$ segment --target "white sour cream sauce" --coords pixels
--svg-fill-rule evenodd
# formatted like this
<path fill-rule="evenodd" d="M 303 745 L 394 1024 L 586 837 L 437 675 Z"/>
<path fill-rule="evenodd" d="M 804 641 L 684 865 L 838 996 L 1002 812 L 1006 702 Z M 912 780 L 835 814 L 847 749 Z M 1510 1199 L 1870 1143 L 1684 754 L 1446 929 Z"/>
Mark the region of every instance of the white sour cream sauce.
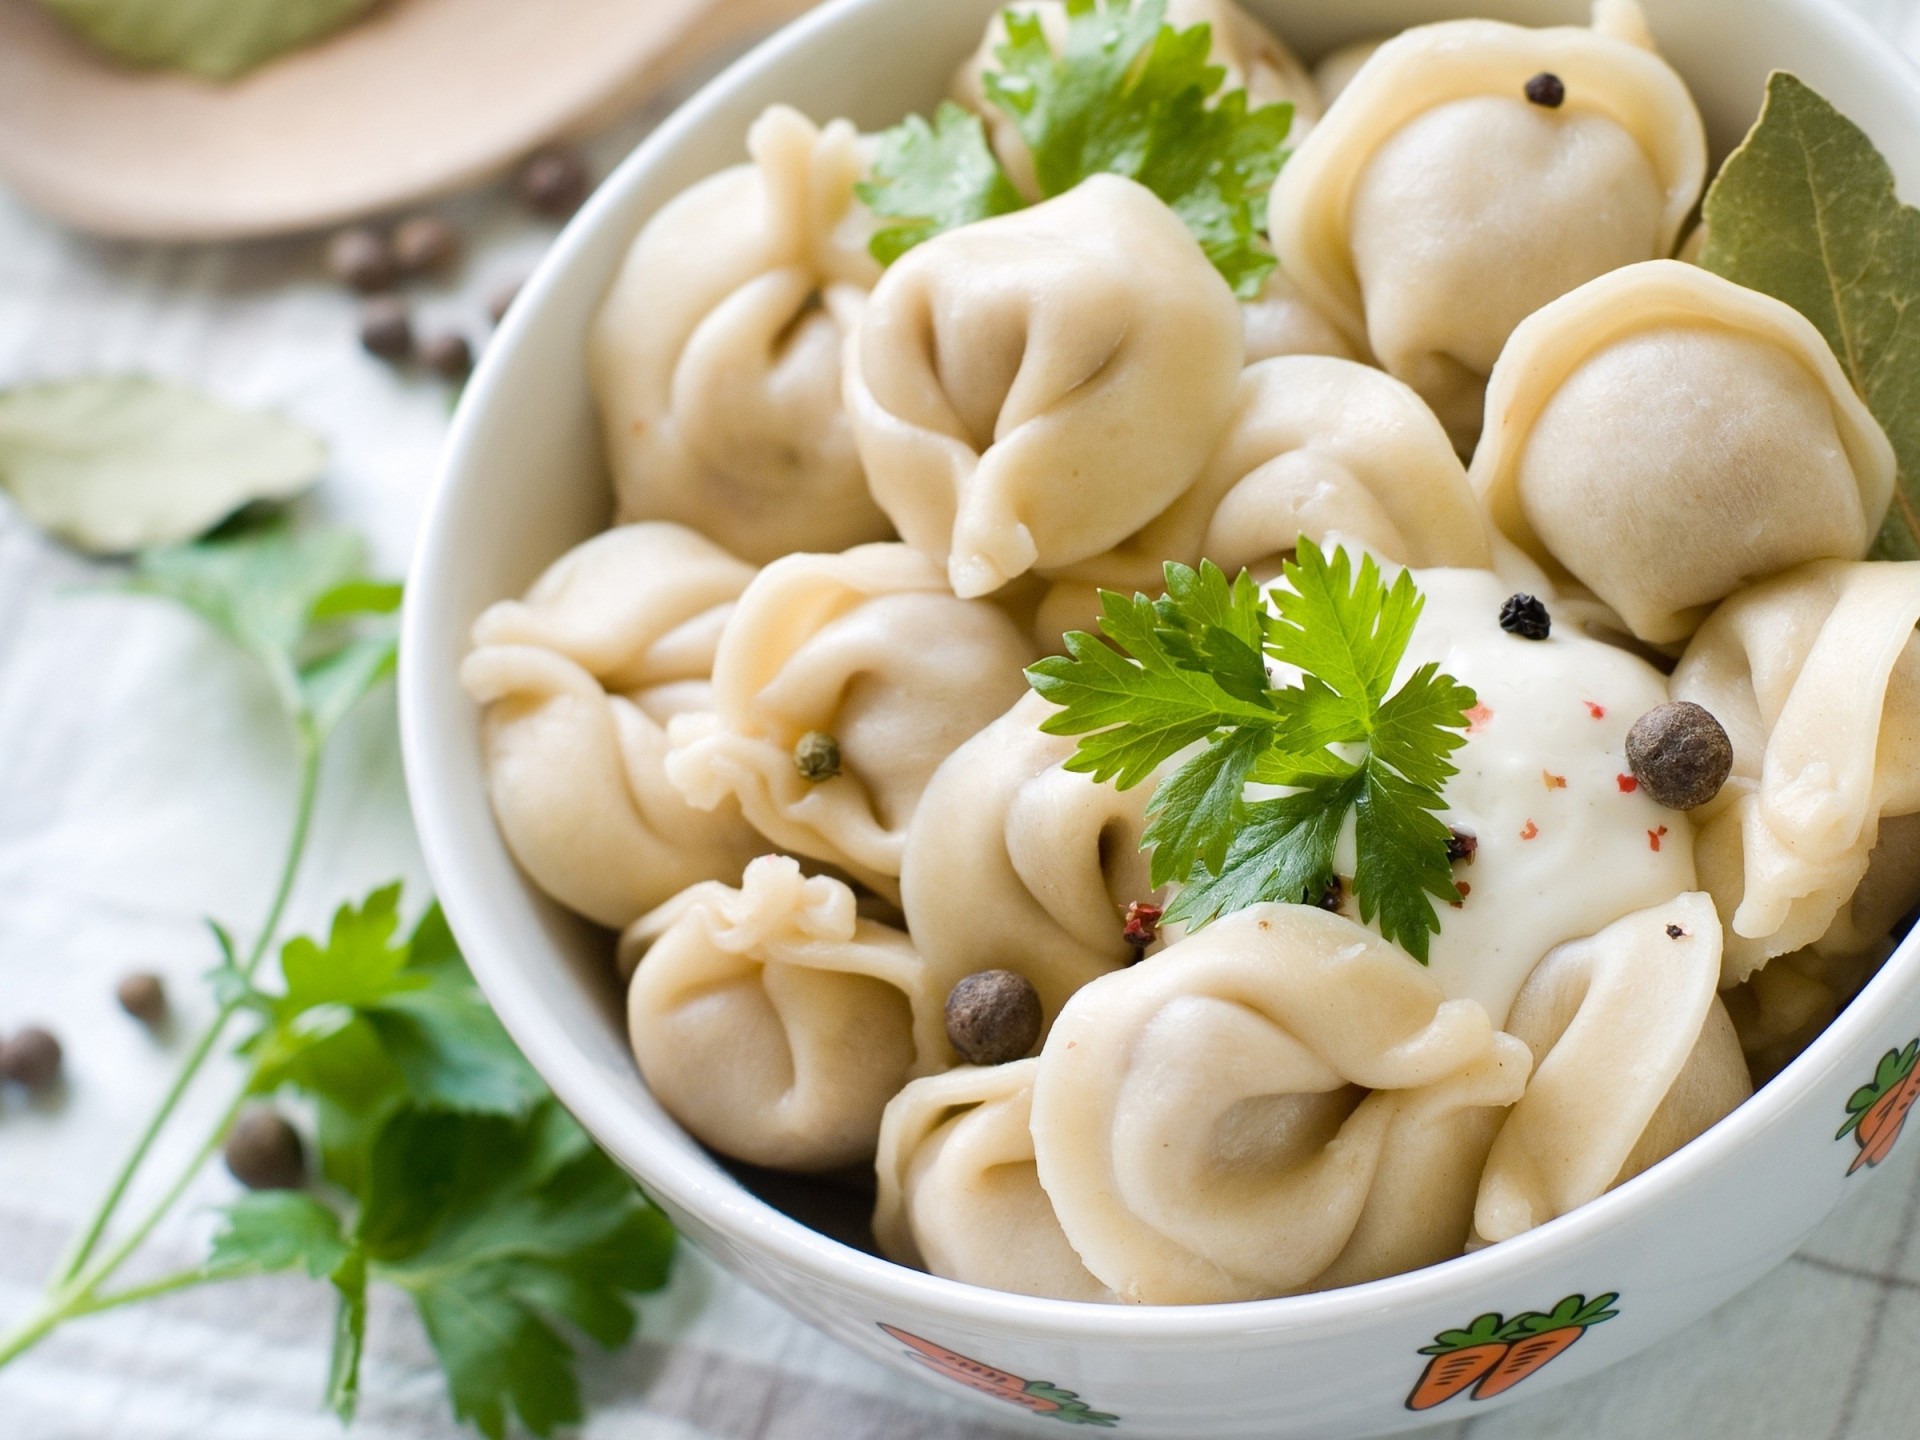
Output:
<path fill-rule="evenodd" d="M 1658 806 L 1632 783 L 1623 745 L 1634 720 L 1669 699 L 1664 677 L 1644 659 L 1581 634 L 1568 616 L 1541 642 L 1502 632 L 1497 617 L 1514 584 L 1489 571 L 1437 569 L 1413 572 L 1425 603 L 1395 683 L 1430 661 L 1477 693 L 1466 743 L 1451 756 L 1460 773 L 1446 784 L 1443 821 L 1475 836 L 1474 858 L 1453 868 L 1470 893 L 1459 908 L 1442 907 L 1429 958 L 1431 973 L 1449 998 L 1476 999 L 1498 1027 L 1534 967 L 1553 946 L 1594 933 L 1618 918 L 1696 888 L 1691 825 L 1684 814 Z M 1355 854 L 1351 818 L 1335 855 L 1340 874 L 1352 876 Z M 1357 920 L 1357 907 L 1349 894 L 1343 910 Z"/>

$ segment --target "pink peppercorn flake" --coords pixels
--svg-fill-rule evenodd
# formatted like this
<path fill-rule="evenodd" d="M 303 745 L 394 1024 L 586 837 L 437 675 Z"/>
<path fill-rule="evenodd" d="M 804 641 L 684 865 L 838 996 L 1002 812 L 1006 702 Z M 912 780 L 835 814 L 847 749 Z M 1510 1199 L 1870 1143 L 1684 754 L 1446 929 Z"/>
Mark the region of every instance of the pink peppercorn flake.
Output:
<path fill-rule="evenodd" d="M 1537 837 L 1539 830 L 1535 822 L 1530 818 L 1520 832 L 1520 838 L 1524 841 L 1529 841 Z"/>
<path fill-rule="evenodd" d="M 1621 773 L 1616 775 L 1616 782 L 1619 792 L 1625 794 L 1634 793 L 1638 788 L 1639 782 L 1632 774 Z"/>
<path fill-rule="evenodd" d="M 1543 770 L 1542 777 L 1546 788 L 1550 790 L 1567 788 L 1567 777 Z"/>
<path fill-rule="evenodd" d="M 1464 713 L 1468 723 L 1467 730 L 1471 734 L 1482 729 L 1493 717 L 1494 713 L 1491 708 L 1481 703 L 1477 703 Z"/>
<path fill-rule="evenodd" d="M 1647 831 L 1651 850 L 1657 853 L 1661 851 L 1661 838 L 1668 833 L 1668 827 L 1661 825 L 1654 829 Z"/>
<path fill-rule="evenodd" d="M 1597 721 L 1605 718 L 1607 712 L 1605 706 L 1590 700 L 1583 701 L 1591 718 Z"/>

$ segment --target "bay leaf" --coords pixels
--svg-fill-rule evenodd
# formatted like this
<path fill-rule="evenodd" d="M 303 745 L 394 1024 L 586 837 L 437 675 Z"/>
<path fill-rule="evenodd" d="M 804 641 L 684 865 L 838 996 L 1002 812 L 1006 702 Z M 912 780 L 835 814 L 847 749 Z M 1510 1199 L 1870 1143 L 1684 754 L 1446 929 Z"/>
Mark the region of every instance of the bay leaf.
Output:
<path fill-rule="evenodd" d="M 273 413 L 238 410 L 186 386 L 138 375 L 52 381 L 0 392 L 0 486 L 28 520 L 81 550 L 100 555 L 122 554 L 193 539 L 250 502 L 289 499 L 312 485 L 326 465 L 326 447 L 313 432 Z"/>
<path fill-rule="evenodd" d="M 1872 553 L 1874 559 L 1920 559 L 1920 211 L 1899 200 L 1891 168 L 1863 131 L 1816 91 L 1787 71 L 1771 75 L 1760 117 L 1740 147 L 1728 158 L 1707 195 L 1703 211 L 1707 235 L 1699 259 L 1704 268 L 1792 305 L 1821 330 L 1855 387 L 1889 437 L 1900 465 L 1894 503 Z"/>
<path fill-rule="evenodd" d="M 270 60 L 324 38 L 371 9 L 380 0 L 40 0 L 93 44 L 130 65 L 184 70 L 212 80 L 231 80 Z"/>

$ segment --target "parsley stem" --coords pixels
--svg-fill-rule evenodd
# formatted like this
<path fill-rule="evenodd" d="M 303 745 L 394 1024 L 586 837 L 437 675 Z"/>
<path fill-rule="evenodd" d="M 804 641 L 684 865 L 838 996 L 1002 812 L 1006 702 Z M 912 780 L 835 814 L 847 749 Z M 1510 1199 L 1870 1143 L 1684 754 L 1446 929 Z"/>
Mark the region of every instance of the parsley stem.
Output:
<path fill-rule="evenodd" d="M 180 1271 L 103 1296 L 79 1292 L 68 1293 L 64 1299 L 49 1298 L 40 1312 L 0 1339 L 0 1368 L 27 1351 L 63 1323 L 206 1284 L 221 1278 L 200 1267 Z"/>
<path fill-rule="evenodd" d="M 93 1256 L 128 1189 L 175 1110 L 214 1049 L 238 1005 L 237 1000 L 224 1003 L 191 1050 L 166 1095 L 121 1168 L 84 1232 L 60 1263 L 52 1283 L 57 1287 L 70 1287 Z M 276 938 L 309 837 L 316 798 L 321 746 L 304 713 L 296 718 L 300 752 L 299 794 L 288 848 L 273 898 L 241 973 L 250 978 Z M 0 1351 L 0 1365 L 10 1357 Z"/>

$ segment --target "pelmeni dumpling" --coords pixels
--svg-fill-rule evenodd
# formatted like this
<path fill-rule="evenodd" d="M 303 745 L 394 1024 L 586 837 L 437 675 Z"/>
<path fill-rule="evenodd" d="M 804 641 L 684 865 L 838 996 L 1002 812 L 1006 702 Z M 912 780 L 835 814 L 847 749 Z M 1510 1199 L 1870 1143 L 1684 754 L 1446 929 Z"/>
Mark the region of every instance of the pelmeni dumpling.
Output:
<path fill-rule="evenodd" d="M 623 939 L 623 952 L 641 952 L 628 992 L 628 1028 L 635 1056 L 653 1097 L 703 1144 L 742 1161 L 785 1170 L 818 1171 L 864 1162 L 873 1154 L 884 1106 L 908 1079 L 954 1063 L 942 1020 L 946 992 L 934 981 L 905 933 L 857 915 L 854 891 L 831 876 L 806 877 L 790 856 L 762 856 L 747 865 L 739 890 L 713 881 L 692 888 L 634 926 Z"/>
<path fill-rule="evenodd" d="M 876 1167 L 878 1186 L 873 1228 L 881 1253 L 896 1262 L 951 1279 L 1004 1291 L 1061 1299 L 1110 1302 L 1116 1297 L 1087 1271 L 1066 1239 L 1038 1180 L 1030 1122 L 1033 1079 L 1039 1060 L 1032 1058 L 988 1068 L 965 1066 L 910 1082 L 888 1105 L 881 1124 Z"/>
<path fill-rule="evenodd" d="M 731 804 L 693 810 L 665 778 L 666 726 L 674 715 L 711 709 L 709 676 L 722 625 L 755 572 L 710 541 L 678 525 L 655 523 L 618 527 L 585 542 L 551 566 L 522 600 L 496 603 L 477 620 L 460 679 L 484 711 L 482 735 L 492 805 L 503 837 L 516 860 L 540 888 L 566 906 L 604 925 L 620 928 L 685 886 L 709 879 L 732 879 L 764 845 Z"/>
<path fill-rule="evenodd" d="M 1723 985 L 1735 985 L 1775 957 L 1824 940 L 1835 954 L 1858 949 L 1879 937 L 1861 934 L 1848 906 L 1867 873 L 1883 818 L 1920 813 L 1920 649 L 1913 632 L 1920 615 L 1920 563 L 1826 561 L 1805 565 L 1730 597 L 1695 634 L 1671 680 L 1673 696 L 1702 705 L 1717 717 L 1733 744 L 1733 773 L 1717 797 L 1695 814 L 1700 828 L 1696 852 L 1701 885 L 1712 894 L 1726 927 Z M 1871 925 L 1891 924 L 1920 894 L 1907 894 L 1905 858 L 1891 858 L 1888 867 L 1890 897 L 1875 905 Z"/>
<path fill-rule="evenodd" d="M 1277 36 L 1232 0 L 1168 0 L 1163 21 L 1181 31 L 1203 23 L 1210 28 L 1209 61 L 1227 72 L 1215 96 L 1245 90 L 1249 110 L 1281 101 L 1294 105 L 1294 121 L 1289 137 L 1296 140 L 1310 128 L 1322 109 L 1312 77 Z M 984 118 L 990 143 L 1015 187 L 1029 200 L 1038 200 L 1043 193 L 1026 143 L 1008 114 L 987 97 L 984 74 L 1002 69 L 997 52 L 1007 44 L 1006 12 L 1037 15 L 1051 49 L 1059 53 L 1068 31 L 1065 0 L 1016 0 L 1004 10 L 996 11 L 977 51 L 955 72 L 950 92 L 953 99 Z"/>
<path fill-rule="evenodd" d="M 1139 850 L 1152 782 L 1124 791 L 1063 768 L 1077 744 L 1073 738 L 1042 734 L 1039 726 L 1056 708 L 1031 691 L 944 761 L 921 797 L 907 837 L 900 880 L 907 925 L 924 955 L 957 978 L 986 969 L 1012 969 L 1034 984 L 1049 1019 L 1084 983 L 1137 957 L 1122 935 L 1127 903 L 1154 901 L 1147 856 Z"/>
<path fill-rule="evenodd" d="M 1365 1281 L 1457 1255 L 1467 1240 L 1476 1185 L 1501 1109 L 1520 1097 L 1530 1063 L 1523 1043 L 1496 1031 L 1477 1002 L 1445 999 L 1432 978 L 1403 952 L 1348 920 L 1311 907 L 1259 904 L 1226 916 L 1139 964 L 1089 983 L 1062 1010 L 1040 1056 L 1033 1087 L 1032 1130 L 1038 1175 L 1070 1244 L 1092 1274 L 1124 1300 L 1153 1304 L 1239 1301 Z"/>
<path fill-rule="evenodd" d="M 693 526 L 757 563 L 797 550 L 834 550 L 888 536 L 891 528 L 871 499 L 841 401 L 840 350 L 880 269 L 864 247 L 870 221 L 852 193 L 865 165 L 860 138 L 845 120 L 820 129 L 789 107 L 774 106 L 748 132 L 753 164 L 731 168 L 696 185 L 663 208 L 639 234 L 593 326 L 588 357 L 623 520 L 669 519 Z"/>
<path fill-rule="evenodd" d="M 1029 570 L 1070 564 L 1106 551 L 1155 517 L 1192 483 L 1213 449 L 1232 405 L 1243 358 L 1242 324 L 1235 298 L 1180 219 L 1145 187 L 1103 174 L 1039 206 L 945 232 L 894 263 L 875 291 L 847 353 L 846 398 L 873 495 L 907 541 L 944 564 L 957 595 L 984 596 Z"/>
<path fill-rule="evenodd" d="M 1576 580 L 1613 609 L 1636 638 L 1658 645 L 1685 641 L 1714 604 L 1741 585 L 1814 558 L 1858 559 L 1867 552 L 1891 500 L 1896 467 L 1891 446 L 1813 325 L 1789 305 L 1682 262 L 1661 260 L 1620 269 L 1561 298 L 1520 324 L 1496 368 L 1488 392 L 1488 430 L 1469 472 L 1497 527 L 1560 581 Z"/>
<path fill-rule="evenodd" d="M 1247 364 L 1285 355 L 1322 355 L 1354 360 L 1363 358 L 1338 328 L 1307 301 L 1282 269 L 1277 267 L 1268 274 L 1259 295 L 1241 303 Z"/>
<path fill-rule="evenodd" d="M 1260 580 L 1273 577 L 1303 534 L 1319 544 L 1337 538 L 1406 566 L 1487 568 L 1492 563 L 1487 526 L 1458 459 L 1433 414 L 1409 387 L 1378 370 L 1349 360 L 1303 355 L 1264 360 L 1244 370 L 1222 439 L 1194 484 L 1155 520 L 1113 550 L 1062 570 L 1061 575 L 1125 592 L 1159 593 L 1165 560 L 1190 564 L 1209 558 L 1230 575 L 1249 567 Z"/>
<path fill-rule="evenodd" d="M 1705 180 L 1706 152 L 1702 122 L 1682 79 L 1648 46 L 1635 6 L 1617 3 L 1598 6 L 1595 27 L 1530 29 L 1488 20 L 1459 20 L 1413 28 L 1379 45 L 1287 163 L 1271 193 L 1270 229 L 1283 268 L 1311 304 L 1429 401 L 1464 454 L 1479 431 L 1485 381 L 1514 326 L 1548 301 L 1619 266 L 1669 255 Z M 1543 71 L 1561 79 L 1565 100 L 1555 107 L 1528 101 L 1525 86 Z"/>
<path fill-rule="evenodd" d="M 692 805 L 709 810 L 737 800 L 748 821 L 779 848 L 831 863 L 895 901 L 907 827 L 927 781 L 951 752 L 1004 711 L 1025 689 L 1023 669 L 1035 653 L 1015 623 L 991 604 L 955 598 L 934 562 L 904 544 L 875 544 L 834 555 L 791 555 L 764 568 L 742 595 L 721 636 L 713 671 L 714 713 L 683 716 L 671 723 L 667 776 Z M 831 736 L 838 748 L 838 773 L 816 781 L 802 776 L 794 748 L 810 732 Z"/>
<path fill-rule="evenodd" d="M 1623 918 L 1590 937 L 1551 951 L 1531 977 L 1507 1017 L 1506 1030 L 1524 1041 L 1534 1057 L 1533 1075 L 1493 1143 L 1475 1209 L 1475 1233 L 1487 1242 L 1507 1239 L 1578 1207 L 1651 1166 L 1722 1118 L 1752 1092 L 1736 1033 L 1716 994 L 1720 965 L 1720 929 L 1710 897 L 1692 891 Z"/>

